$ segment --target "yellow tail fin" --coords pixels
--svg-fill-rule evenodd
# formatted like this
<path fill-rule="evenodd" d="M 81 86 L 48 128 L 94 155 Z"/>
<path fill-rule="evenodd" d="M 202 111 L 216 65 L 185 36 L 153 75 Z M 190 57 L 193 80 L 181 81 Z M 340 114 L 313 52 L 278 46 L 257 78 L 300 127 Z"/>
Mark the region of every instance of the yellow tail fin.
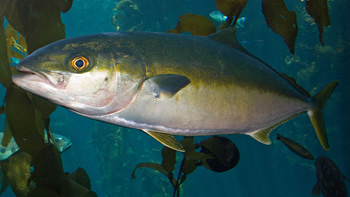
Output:
<path fill-rule="evenodd" d="M 322 111 L 324 106 L 336 87 L 339 83 L 338 81 L 333 81 L 324 88 L 319 92 L 312 97 L 311 98 L 313 102 L 316 106 L 307 112 L 315 130 L 319 140 L 321 144 L 325 150 L 329 150 L 329 146 L 328 142 L 327 135 L 325 128 Z"/>

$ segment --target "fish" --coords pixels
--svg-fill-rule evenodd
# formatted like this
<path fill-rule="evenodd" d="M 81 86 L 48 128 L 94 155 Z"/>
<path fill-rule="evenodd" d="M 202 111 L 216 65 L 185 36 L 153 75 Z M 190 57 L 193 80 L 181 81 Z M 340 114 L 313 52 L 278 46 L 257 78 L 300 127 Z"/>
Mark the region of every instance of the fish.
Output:
<path fill-rule="evenodd" d="M 14 52 L 13 56 L 10 57 L 11 66 L 15 66 L 24 58 L 28 55 L 27 50 L 26 48 L 19 44 L 18 40 L 11 36 L 11 42 L 10 40 L 12 46 L 11 50 Z M 14 57 L 15 56 L 17 57 Z"/>
<path fill-rule="evenodd" d="M 247 18 L 248 17 L 241 17 L 237 19 L 237 24 L 238 26 L 236 27 L 240 28 L 238 27 L 243 28 L 245 27 L 244 24 Z"/>
<path fill-rule="evenodd" d="M 114 32 L 89 35 L 61 40 L 41 48 L 29 55 L 15 67 L 20 73 L 12 75 L 12 81 L 21 88 L 86 117 L 116 125 L 141 130 L 170 148 L 184 152 L 183 148 L 173 135 L 188 136 L 198 136 L 232 134 L 247 134 L 263 144 L 271 144 L 269 137 L 271 130 L 298 115 L 307 112 L 315 129 L 322 146 L 328 151 L 329 146 L 322 114 L 322 109 L 339 82 L 334 80 L 312 97 L 291 78 L 278 72 L 243 48 L 235 37 L 236 28 L 228 28 L 208 36 L 198 36 L 153 32 Z"/>
<path fill-rule="evenodd" d="M 222 22 L 226 21 L 228 17 L 221 13 L 221 12 L 217 10 L 215 11 L 214 11 L 210 13 L 209 14 L 211 18 L 218 22 Z M 241 17 L 237 19 L 237 26 L 235 27 L 240 28 L 244 28 L 244 24 L 247 18 L 248 17 Z"/>
<path fill-rule="evenodd" d="M 315 163 L 317 179 L 317 182 L 312 191 L 312 195 L 319 195 L 322 193 L 324 197 L 346 197 L 348 196 L 346 187 L 344 179 L 348 181 L 350 181 L 347 177 L 346 178 L 337 166 L 335 162 L 328 158 L 323 156 L 321 156 L 316 159 Z"/>
<path fill-rule="evenodd" d="M 0 144 L 0 161 L 6 160 L 9 157 L 15 153 L 20 149 L 13 138 L 12 138 L 7 147 L 5 147 Z M 72 144 L 70 140 L 64 136 L 57 134 L 52 134 L 53 136 L 54 142 L 50 142 L 56 144 L 57 149 L 62 153 L 66 150 L 72 146 Z M 4 133 L 3 132 L 0 132 L 0 140 L 1 142 L 4 135 Z M 49 142 L 48 141 L 46 136 L 45 139 L 45 143 Z"/>
<path fill-rule="evenodd" d="M 225 19 L 229 18 L 220 12 L 221 11 L 215 10 L 217 11 L 214 11 L 210 13 L 209 12 L 209 16 L 213 19 L 218 22 L 223 22 L 227 20 Z"/>
<path fill-rule="evenodd" d="M 277 134 L 277 140 L 281 141 L 287 148 L 299 156 L 306 159 L 313 160 L 315 159 L 313 155 L 304 147 L 298 143 L 294 141 L 289 138 L 283 136 L 279 134 Z"/>
<path fill-rule="evenodd" d="M 23 47 L 23 46 L 19 44 L 18 40 L 13 37 L 11 37 L 12 46 L 12 50 L 24 57 L 26 57 L 28 54 L 27 49 Z"/>

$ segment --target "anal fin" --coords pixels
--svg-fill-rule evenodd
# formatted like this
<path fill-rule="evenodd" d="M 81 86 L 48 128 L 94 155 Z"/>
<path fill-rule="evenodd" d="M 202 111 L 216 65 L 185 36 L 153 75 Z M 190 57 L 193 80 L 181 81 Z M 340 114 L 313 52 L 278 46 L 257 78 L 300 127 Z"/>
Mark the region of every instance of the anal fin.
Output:
<path fill-rule="evenodd" d="M 162 144 L 168 147 L 177 151 L 184 152 L 186 152 L 185 151 L 182 146 L 180 142 L 176 140 L 174 136 L 169 134 L 161 133 L 153 131 L 145 130 L 147 129 L 143 129 L 141 130 L 155 139 Z"/>
<path fill-rule="evenodd" d="M 249 135 L 252 137 L 256 140 L 264 144 L 269 145 L 271 144 L 271 140 L 269 138 L 270 132 L 275 128 L 273 127 L 274 128 L 269 128 L 257 131 Z"/>

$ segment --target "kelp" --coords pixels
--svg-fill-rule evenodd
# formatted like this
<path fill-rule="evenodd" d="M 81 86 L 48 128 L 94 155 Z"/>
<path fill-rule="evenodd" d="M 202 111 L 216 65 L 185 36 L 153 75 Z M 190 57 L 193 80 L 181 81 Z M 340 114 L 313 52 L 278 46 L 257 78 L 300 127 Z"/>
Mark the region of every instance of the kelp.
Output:
<path fill-rule="evenodd" d="M 296 13 L 293 11 L 289 11 L 283 0 L 262 0 L 262 11 L 265 16 L 266 22 L 269 27 L 276 33 L 280 35 L 282 37 L 289 48 L 291 53 L 294 54 L 295 41 L 297 36 L 298 31 L 297 18 Z"/>
<path fill-rule="evenodd" d="M 64 172 L 62 165 L 61 157 L 56 147 L 51 144 L 45 144 L 43 140 L 45 129 L 48 133 L 50 121 L 49 115 L 56 109 L 56 105 L 35 95 L 30 94 L 14 85 L 11 80 L 12 74 L 17 73 L 14 67 L 10 67 L 10 58 L 13 57 L 19 59 L 50 43 L 65 37 L 65 29 L 60 17 L 61 13 L 67 12 L 72 5 L 73 0 L 48 1 L 26 0 L 19 0 L 15 1 L 0 1 L 0 21 L 3 28 L 5 16 L 9 24 L 6 26 L 6 30 L 0 27 L 0 81 L 6 89 L 6 94 L 4 104 L 1 109 L 6 115 L 5 132 L 2 144 L 6 145 L 11 139 L 12 135 L 20 148 L 20 153 L 10 156 L 8 161 L 1 162 L 3 178 L 2 187 L 0 191 L 4 191 L 9 184 L 13 191 L 20 196 L 97 196 L 91 189 L 90 181 L 87 174 L 78 169 L 77 172 L 70 176 Z M 35 169 L 32 173 L 30 170 L 30 165 Z M 15 166 L 17 170 L 11 170 Z M 18 171 L 19 167 L 24 170 Z M 5 164 L 10 162 L 10 166 Z M 19 160 L 18 155 L 22 156 Z M 50 132 L 48 136 L 50 139 Z"/>
<path fill-rule="evenodd" d="M 203 16 L 190 13 L 186 13 L 179 17 L 179 20 L 175 28 L 171 30 L 167 31 L 167 33 L 177 33 L 188 32 L 192 34 L 193 35 L 204 36 L 209 35 L 216 32 L 216 28 L 214 23 L 209 19 L 208 18 Z"/>
<path fill-rule="evenodd" d="M 3 140 L 2 138 L 1 144 L 2 146 L 7 147 L 10 142 L 12 138 L 13 137 L 10 129 L 8 123 L 7 118 L 5 118 L 5 122 L 4 133 Z"/>
<path fill-rule="evenodd" d="M 28 184 L 28 180 L 30 176 L 30 163 L 32 159 L 32 157 L 27 153 L 23 152 L 19 152 L 9 157 L 9 159 L 8 160 L 0 163 L 2 176 L 2 184 L 1 191 L 5 191 L 6 187 L 9 185 L 11 186 L 12 190 L 16 195 L 17 196 L 27 196 L 30 191 L 30 190 L 34 188 L 34 184 Z"/>
<path fill-rule="evenodd" d="M 205 165 L 205 167 L 215 172 L 224 172 L 233 168 L 237 165 L 240 157 L 240 154 L 238 149 L 234 143 L 226 137 L 215 136 L 210 138 L 209 138 L 201 142 L 198 146 L 201 147 L 201 152 L 206 154 L 210 154 L 214 157 L 212 158 L 207 158 L 206 161 L 207 165 Z"/>
<path fill-rule="evenodd" d="M 307 0 L 306 3 L 306 9 L 307 11 L 314 20 L 318 26 L 318 29 L 320 33 L 319 37 L 320 41 L 324 47 L 325 44 L 322 37 L 323 33 L 323 28 L 324 26 L 328 26 L 331 24 L 329 15 L 328 11 L 328 7 L 327 0 Z"/>
<path fill-rule="evenodd" d="M 262 10 L 267 24 L 273 31 L 281 36 L 292 54 L 295 55 L 295 43 L 298 32 L 297 16 L 295 11 L 289 11 L 283 0 L 262 0 Z M 169 33 L 176 33 L 189 32 L 193 35 L 202 36 L 206 36 L 216 32 L 215 27 L 212 26 L 209 19 L 203 16 L 187 13 L 179 17 L 178 25 L 174 29 L 166 31 Z M 216 6 L 220 12 L 224 14 L 228 18 L 219 26 L 218 31 L 229 27 L 233 27 L 236 23 L 248 0 L 216 0 Z M 323 46 L 324 44 L 322 37 L 323 33 L 323 27 L 330 25 L 328 10 L 327 0 L 311 0 L 306 2 L 306 9 L 309 14 L 315 21 L 317 23 L 320 34 L 320 40 Z"/>
<path fill-rule="evenodd" d="M 27 44 L 24 36 L 19 33 L 9 24 L 8 23 L 5 29 L 5 32 L 7 47 L 8 61 L 11 62 L 11 57 L 18 58 L 16 59 L 21 60 L 25 58 L 27 54 Z"/>
<path fill-rule="evenodd" d="M 222 23 L 219 29 L 221 30 L 222 29 L 229 27 L 231 23 L 232 28 L 236 23 L 247 2 L 247 0 L 216 0 L 216 6 L 221 13 L 228 17 L 226 21 Z"/>
<path fill-rule="evenodd" d="M 0 81 L 2 85 L 6 88 L 10 87 L 10 85 L 12 84 L 11 75 L 12 77 L 9 60 L 7 52 L 7 47 L 5 32 L 3 28 L 0 28 Z M 4 25 L 4 20 L 3 16 L 0 15 L 0 26 L 3 27 Z"/>
<path fill-rule="evenodd" d="M 24 151 L 28 153 L 32 156 L 35 156 L 39 150 L 43 148 L 44 144 L 44 140 L 37 129 L 35 121 L 35 109 L 32 104 L 25 91 L 14 85 L 7 89 L 5 98 L 6 102 L 6 116 L 9 127 L 14 138 L 18 146 Z"/>
<path fill-rule="evenodd" d="M 81 197 L 94 194 L 90 190 L 90 183 L 86 183 L 89 179 L 86 173 L 78 169 L 72 176 L 68 176 L 63 172 L 62 162 L 59 151 L 57 149 L 53 144 L 45 144 L 45 147 L 34 157 L 32 162 L 34 170 L 29 180 L 29 183 L 33 182 L 36 186 L 35 189 L 27 196 L 35 196 L 38 194 L 43 196 L 42 194 L 49 196 L 53 196 L 57 195 L 62 196 L 72 196 Z M 75 181 L 71 180 L 72 177 Z M 45 162 L 41 161 L 45 160 Z"/>
<path fill-rule="evenodd" d="M 176 151 L 164 146 L 162 150 L 162 164 L 152 163 L 148 162 L 137 164 L 132 173 L 132 179 L 135 179 L 136 177 L 135 173 L 138 168 L 149 168 L 159 172 L 167 177 L 171 183 L 174 189 L 173 197 L 180 196 L 180 187 L 182 183 L 186 180 L 187 176 L 196 170 L 198 166 L 204 166 L 209 169 L 215 172 L 224 172 L 231 169 L 236 166 L 238 162 L 240 157 L 239 152 L 237 148 L 233 142 L 227 138 L 223 137 L 213 136 L 203 141 L 198 144 L 194 144 L 194 141 L 192 137 L 186 137 L 180 141 L 185 151 L 186 152 L 182 152 L 183 157 L 177 178 L 174 177 L 173 171 L 175 170 L 176 160 Z M 194 150 L 200 148 L 202 149 L 198 152 Z"/>
<path fill-rule="evenodd" d="M 37 49 L 48 44 L 65 37 L 64 25 L 61 20 L 61 12 L 66 13 L 71 7 L 74 0 L 61 0 L 57 1 L 53 0 L 44 1 L 30 0 L 18 0 L 14 1 L 0 1 L 0 15 L 5 16 L 9 23 L 15 29 L 26 38 L 28 49 L 29 54 L 33 52 Z"/>

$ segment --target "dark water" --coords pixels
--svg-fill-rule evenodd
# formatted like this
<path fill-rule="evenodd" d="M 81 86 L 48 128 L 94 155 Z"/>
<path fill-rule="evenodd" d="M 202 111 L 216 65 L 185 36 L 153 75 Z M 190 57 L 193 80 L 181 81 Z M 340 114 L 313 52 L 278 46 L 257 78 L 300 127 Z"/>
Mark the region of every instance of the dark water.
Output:
<path fill-rule="evenodd" d="M 296 46 L 296 56 L 291 55 L 283 40 L 269 29 L 261 12 L 261 1 L 250 0 L 241 16 L 247 17 L 244 28 L 238 30 L 238 38 L 247 50 L 280 71 L 294 77 L 300 85 L 313 95 L 336 78 L 340 83 L 324 109 L 324 115 L 331 151 L 325 151 L 321 146 L 307 115 L 303 114 L 279 127 L 271 133 L 272 145 L 266 146 L 247 136 L 237 135 L 226 136 L 236 144 L 240 151 L 241 158 L 237 166 L 231 170 L 223 173 L 216 173 L 201 167 L 187 177 L 181 188 L 181 196 L 232 196 L 237 197 L 260 196 L 282 196 L 286 197 L 309 196 L 316 181 L 314 162 L 300 158 L 286 148 L 283 144 L 276 140 L 276 132 L 291 138 L 307 147 L 316 156 L 324 155 L 335 161 L 346 177 L 350 177 L 350 148 L 349 113 L 350 81 L 348 72 L 350 43 L 348 16 L 349 2 L 345 0 L 329 1 L 332 26 L 325 28 L 324 39 L 326 46 L 322 48 L 318 38 L 317 25 L 310 22 L 302 1 L 286 1 L 289 10 L 297 10 L 299 30 Z M 97 192 L 98 196 L 139 196 L 143 197 L 172 196 L 173 189 L 166 177 L 149 169 L 139 169 L 136 173 L 136 180 L 131 180 L 131 174 L 136 165 L 143 162 L 161 162 L 161 145 L 140 131 L 124 129 L 117 133 L 119 128 L 82 117 L 63 108 L 59 108 L 51 115 L 51 124 L 53 131 L 72 139 L 73 147 L 62 154 L 65 172 L 74 172 L 79 166 L 85 169 L 90 177 L 93 191 Z M 137 8 L 133 16 L 127 15 L 123 20 L 125 29 L 138 26 L 137 30 L 148 31 L 166 31 L 176 26 L 178 16 L 189 12 L 207 16 L 216 9 L 214 0 L 174 1 L 152 0 L 148 1 L 135 1 Z M 70 37 L 117 30 L 112 23 L 113 9 L 117 2 L 92 0 L 88 1 L 75 0 L 72 9 L 61 17 L 66 27 L 66 37 Z M 177 172 L 183 155 L 178 154 Z M 9 189 L 3 196 L 13 196 Z M 198 142 L 207 137 L 198 137 L 194 139 Z M 347 182 L 348 192 L 350 186 Z"/>

